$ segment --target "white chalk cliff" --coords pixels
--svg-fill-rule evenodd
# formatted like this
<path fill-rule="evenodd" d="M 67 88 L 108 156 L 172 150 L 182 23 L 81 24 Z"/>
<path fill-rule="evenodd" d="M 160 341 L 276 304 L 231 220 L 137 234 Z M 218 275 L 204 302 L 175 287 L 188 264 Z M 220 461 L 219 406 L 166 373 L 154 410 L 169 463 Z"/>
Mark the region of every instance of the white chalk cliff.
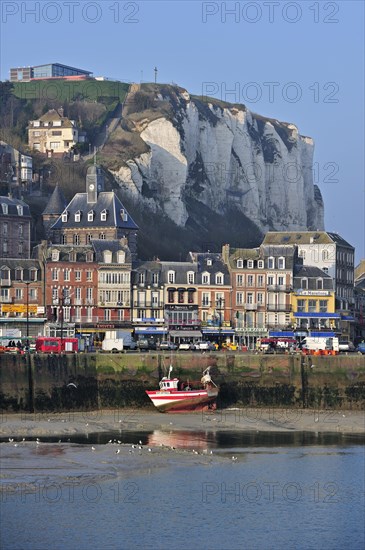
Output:
<path fill-rule="evenodd" d="M 113 170 L 113 175 L 124 192 L 137 203 L 142 203 L 156 214 L 162 213 L 183 228 L 191 217 L 197 217 L 196 205 L 201 203 L 211 211 L 223 217 L 233 209 L 249 218 L 262 232 L 269 230 L 324 230 L 324 212 L 321 194 L 317 186 L 313 184 L 313 139 L 300 135 L 295 125 L 281 122 L 252 113 L 246 107 L 192 97 L 184 90 L 165 86 L 154 93 L 154 116 L 130 117 L 128 131 L 137 132 L 146 145 L 145 152 L 127 159 L 119 168 Z M 170 106 L 170 112 L 166 115 L 166 109 L 159 110 L 159 103 Z"/>

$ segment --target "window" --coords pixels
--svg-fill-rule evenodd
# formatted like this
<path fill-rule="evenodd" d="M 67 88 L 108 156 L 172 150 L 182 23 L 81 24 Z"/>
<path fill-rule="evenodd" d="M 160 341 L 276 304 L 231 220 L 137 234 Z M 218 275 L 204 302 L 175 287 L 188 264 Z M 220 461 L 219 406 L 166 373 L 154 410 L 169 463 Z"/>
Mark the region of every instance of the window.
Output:
<path fill-rule="evenodd" d="M 23 252 L 23 242 L 19 242 L 18 245 L 18 253 L 20 256 Z"/>
<path fill-rule="evenodd" d="M 243 261 L 242 259 L 238 259 L 237 262 L 237 268 L 243 268 Z"/>
<path fill-rule="evenodd" d="M 34 143 L 33 146 L 34 149 L 36 150 L 40 150 L 40 143 Z"/>
<path fill-rule="evenodd" d="M 329 270 L 328 267 L 323 267 L 322 271 L 323 270 L 327 275 Z"/>
<path fill-rule="evenodd" d="M 65 269 L 64 272 L 64 280 L 65 282 L 69 282 L 70 281 L 70 277 L 71 271 L 70 269 Z"/>
<path fill-rule="evenodd" d="M 257 295 L 257 303 L 261 305 L 265 304 L 264 303 L 264 294 L 262 292 L 258 292 Z"/>
<path fill-rule="evenodd" d="M 178 303 L 184 303 L 184 291 L 180 290 L 178 292 Z"/>
<path fill-rule="evenodd" d="M 37 281 L 38 279 L 38 272 L 36 268 L 31 268 L 29 274 L 31 282 L 32 281 Z"/>
<path fill-rule="evenodd" d="M 327 313 L 328 311 L 328 300 L 319 300 L 319 309 L 321 313 Z"/>
<path fill-rule="evenodd" d="M 128 216 L 125 210 L 126 209 L 121 209 L 120 211 L 120 215 L 123 221 L 127 221 L 128 220 Z"/>
<path fill-rule="evenodd" d="M 285 280 L 283 276 L 278 276 L 278 285 L 283 287 L 284 285 L 284 280 Z"/>
<path fill-rule="evenodd" d="M 90 244 L 92 239 L 92 234 L 88 234 L 87 233 L 86 238 L 85 240 L 86 244 Z"/>
<path fill-rule="evenodd" d="M 317 288 L 318 290 L 322 290 L 323 288 L 323 279 L 319 278 L 318 280 L 317 278 Z"/>
<path fill-rule="evenodd" d="M 278 269 L 285 269 L 285 258 L 283 257 L 279 257 L 278 260 Z"/>
<path fill-rule="evenodd" d="M 105 240 L 106 238 L 105 233 L 100 233 L 99 235 L 99 239 L 101 240 Z"/>
<path fill-rule="evenodd" d="M 88 212 L 88 221 L 92 222 L 93 221 L 95 212 L 92 210 Z"/>
<path fill-rule="evenodd" d="M 25 225 L 21 224 L 19 226 L 19 235 L 21 238 L 24 234 L 24 226 Z"/>
<path fill-rule="evenodd" d="M 257 286 L 259 287 L 263 287 L 264 285 L 264 276 L 262 275 L 258 275 L 257 278 Z"/>
<path fill-rule="evenodd" d="M 243 305 L 243 292 L 237 292 L 236 295 L 236 305 Z"/>
<path fill-rule="evenodd" d="M 210 284 L 210 274 L 206 272 L 205 271 L 202 275 L 202 284 Z"/>
<path fill-rule="evenodd" d="M 117 263 L 119 264 L 123 264 L 125 261 L 125 252 L 121 250 L 120 249 L 117 253 Z"/>
<path fill-rule="evenodd" d="M 73 237 L 73 244 L 75 245 L 79 245 L 80 243 L 80 238 L 78 234 L 74 234 Z"/>
<path fill-rule="evenodd" d="M 40 135 L 40 131 L 33 131 L 33 136 L 35 137 L 39 137 Z"/>
<path fill-rule="evenodd" d="M 243 275 L 237 275 L 236 278 L 236 285 L 239 286 L 243 286 Z"/>
<path fill-rule="evenodd" d="M 17 205 L 17 209 L 18 213 L 19 216 L 23 216 L 23 206 L 21 205 Z"/>
<path fill-rule="evenodd" d="M 91 302 L 92 302 L 93 298 L 93 288 L 88 287 L 86 290 L 86 299 Z"/>
<path fill-rule="evenodd" d="M 317 304 L 317 300 L 309 300 L 308 303 L 308 312 L 316 312 Z"/>
<path fill-rule="evenodd" d="M 305 304 L 305 300 L 303 299 L 298 299 L 297 304 L 297 311 L 300 312 L 304 312 L 306 311 Z"/>
<path fill-rule="evenodd" d="M 144 284 L 145 282 L 145 273 L 143 272 L 139 272 L 138 275 L 138 284 Z"/>
<path fill-rule="evenodd" d="M 247 304 L 253 304 L 253 293 L 249 292 L 247 294 Z"/>
<path fill-rule="evenodd" d="M 112 263 L 112 252 L 108 250 L 105 250 L 103 255 L 103 259 L 104 263 Z"/>
<path fill-rule="evenodd" d="M 248 260 L 247 263 L 247 268 L 249 269 L 253 269 L 254 265 L 254 264 L 253 260 Z"/>
<path fill-rule="evenodd" d="M 75 281 L 81 281 L 81 272 L 80 270 L 76 270 L 75 273 Z"/>
<path fill-rule="evenodd" d="M 23 298 L 23 289 L 17 288 L 15 290 L 15 298 L 18 300 Z"/>
<path fill-rule="evenodd" d="M 106 221 L 107 219 L 107 211 L 105 208 L 101 213 L 101 221 Z"/>
<path fill-rule="evenodd" d="M 59 259 L 59 251 L 57 250 L 52 250 L 52 252 L 51 257 L 52 261 L 58 261 Z"/>
<path fill-rule="evenodd" d="M 304 250 L 300 250 L 299 253 L 299 257 L 301 257 L 304 261 L 306 257 L 306 251 Z"/>
<path fill-rule="evenodd" d="M 274 269 L 275 264 L 274 257 L 269 257 L 268 260 L 268 269 Z"/>
<path fill-rule="evenodd" d="M 216 275 L 216 279 L 215 283 L 218 285 L 223 285 L 224 283 L 224 278 L 222 273 L 217 273 Z"/>
<path fill-rule="evenodd" d="M 92 272 L 90 271 L 86 271 L 86 279 L 87 281 L 91 281 L 92 279 Z"/>
<path fill-rule="evenodd" d="M 194 272 L 188 272 L 187 275 L 187 283 L 190 284 L 194 284 Z"/>
<path fill-rule="evenodd" d="M 67 222 L 68 220 L 68 213 L 66 210 L 64 213 L 63 211 L 61 218 L 62 218 L 62 222 Z"/>
<path fill-rule="evenodd" d="M 109 309 L 104 309 L 104 321 L 110 321 L 111 319 L 111 310 Z"/>
<path fill-rule="evenodd" d="M 8 224 L 9 223 L 5 222 L 3 224 L 3 229 L 2 231 L 3 235 L 7 235 L 8 233 Z"/>
<path fill-rule="evenodd" d="M 16 267 L 15 274 L 15 278 L 17 281 L 21 281 L 23 278 L 23 269 L 19 267 L 17 269 Z"/>
<path fill-rule="evenodd" d="M 63 244 L 67 244 L 67 237 L 66 235 L 62 235 L 61 238 L 62 245 Z"/>
<path fill-rule="evenodd" d="M 80 222 L 81 220 L 81 211 L 77 211 L 75 214 L 75 222 Z"/>
<path fill-rule="evenodd" d="M 58 301 L 58 289 L 56 288 L 52 288 L 52 302 Z"/>
<path fill-rule="evenodd" d="M 263 269 L 264 267 L 264 261 L 262 260 L 258 260 L 258 267 L 259 269 Z"/>
<path fill-rule="evenodd" d="M 168 274 L 168 282 L 169 284 L 173 284 L 175 281 L 175 272 L 173 271 L 169 271 Z"/>
<path fill-rule="evenodd" d="M 327 250 L 323 250 L 322 253 L 322 261 L 327 261 L 329 258 L 329 251 Z"/>
<path fill-rule="evenodd" d="M 168 302 L 170 303 L 174 303 L 174 291 L 170 290 L 168 292 Z"/>
<path fill-rule="evenodd" d="M 206 261 L 207 266 L 212 266 L 212 261 L 209 257 Z"/>
<path fill-rule="evenodd" d="M 3 214 L 6 215 L 8 214 L 8 204 L 4 203 L 2 203 L 2 206 Z"/>
<path fill-rule="evenodd" d="M 86 253 L 86 261 L 89 262 L 93 262 L 94 256 L 92 251 L 90 251 Z"/>
<path fill-rule="evenodd" d="M 254 279 L 253 275 L 248 275 L 247 278 L 247 285 L 248 287 L 252 287 L 254 283 Z"/>
<path fill-rule="evenodd" d="M 158 285 L 159 281 L 159 273 L 154 272 L 153 274 L 152 272 L 152 284 L 154 285 Z"/>
<path fill-rule="evenodd" d="M 268 286 L 273 286 L 274 284 L 274 277 L 272 276 L 268 276 L 267 278 L 267 282 Z"/>
<path fill-rule="evenodd" d="M 308 287 L 308 280 L 306 278 L 302 278 L 304 279 L 301 279 L 301 288 L 303 289 L 307 289 Z"/>
<path fill-rule="evenodd" d="M 59 270 L 56 268 L 52 268 L 51 272 L 52 276 L 52 280 L 54 281 L 58 281 L 58 276 Z"/>
<path fill-rule="evenodd" d="M 60 142 L 50 142 L 50 148 L 52 149 L 56 149 L 60 148 L 60 144 L 61 146 Z"/>
<path fill-rule="evenodd" d="M 29 299 L 34 300 L 37 298 L 37 289 L 31 288 L 29 288 Z"/>
<path fill-rule="evenodd" d="M 204 307 L 208 307 L 210 304 L 210 293 L 203 292 L 202 295 L 202 306 Z"/>
<path fill-rule="evenodd" d="M 52 131 L 52 136 L 62 136 L 62 131 Z"/>

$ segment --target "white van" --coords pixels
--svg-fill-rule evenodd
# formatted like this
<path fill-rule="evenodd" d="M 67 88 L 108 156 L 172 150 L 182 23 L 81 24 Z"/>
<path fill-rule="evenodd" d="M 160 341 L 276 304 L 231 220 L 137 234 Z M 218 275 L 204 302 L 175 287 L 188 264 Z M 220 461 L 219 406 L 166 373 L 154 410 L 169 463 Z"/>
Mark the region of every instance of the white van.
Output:
<path fill-rule="evenodd" d="M 301 346 L 303 350 L 317 351 L 324 350 L 332 350 L 338 352 L 339 350 L 339 341 L 337 337 L 305 337 L 302 342 Z"/>

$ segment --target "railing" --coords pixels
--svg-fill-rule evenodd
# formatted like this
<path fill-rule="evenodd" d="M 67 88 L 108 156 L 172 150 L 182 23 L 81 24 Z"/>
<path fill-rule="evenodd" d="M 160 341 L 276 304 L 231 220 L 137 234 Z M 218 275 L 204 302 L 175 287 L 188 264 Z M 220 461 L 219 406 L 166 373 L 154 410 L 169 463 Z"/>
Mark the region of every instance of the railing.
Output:
<path fill-rule="evenodd" d="M 267 311 L 286 312 L 291 312 L 292 310 L 292 306 L 288 304 L 268 304 L 266 305 Z"/>
<path fill-rule="evenodd" d="M 151 308 L 153 309 L 160 308 L 164 307 L 164 302 L 158 302 L 146 301 L 142 302 L 138 301 L 134 301 L 133 303 L 133 307 L 138 308 L 142 308 L 140 309 L 147 308 Z"/>
<path fill-rule="evenodd" d="M 246 303 L 245 302 L 244 307 L 247 311 L 257 310 L 258 304 L 256 303 Z"/>
<path fill-rule="evenodd" d="M 292 287 L 287 285 L 268 285 L 267 287 L 267 291 L 270 292 L 290 292 L 292 291 Z"/>
<path fill-rule="evenodd" d="M 130 307 L 130 303 L 128 302 L 119 302 L 115 301 L 111 302 L 105 301 L 106 302 L 102 301 L 98 303 L 97 306 L 110 308 L 121 307 Z"/>

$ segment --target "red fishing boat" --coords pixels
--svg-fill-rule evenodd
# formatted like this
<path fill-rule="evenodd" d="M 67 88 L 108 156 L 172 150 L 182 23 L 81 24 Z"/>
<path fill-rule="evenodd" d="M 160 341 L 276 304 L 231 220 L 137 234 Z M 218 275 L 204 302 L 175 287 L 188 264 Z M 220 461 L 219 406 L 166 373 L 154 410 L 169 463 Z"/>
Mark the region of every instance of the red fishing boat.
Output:
<path fill-rule="evenodd" d="M 210 373 L 210 366 L 205 370 L 201 379 L 202 389 L 192 389 L 188 383 L 184 386 L 181 385 L 178 378 L 172 378 L 171 373 L 174 367 L 170 366 L 168 376 L 162 378 L 159 384 L 160 389 L 153 391 L 146 391 L 152 402 L 160 412 L 184 412 L 202 410 L 210 408 L 215 409 L 215 401 L 219 392 L 218 388 L 211 378 Z"/>

